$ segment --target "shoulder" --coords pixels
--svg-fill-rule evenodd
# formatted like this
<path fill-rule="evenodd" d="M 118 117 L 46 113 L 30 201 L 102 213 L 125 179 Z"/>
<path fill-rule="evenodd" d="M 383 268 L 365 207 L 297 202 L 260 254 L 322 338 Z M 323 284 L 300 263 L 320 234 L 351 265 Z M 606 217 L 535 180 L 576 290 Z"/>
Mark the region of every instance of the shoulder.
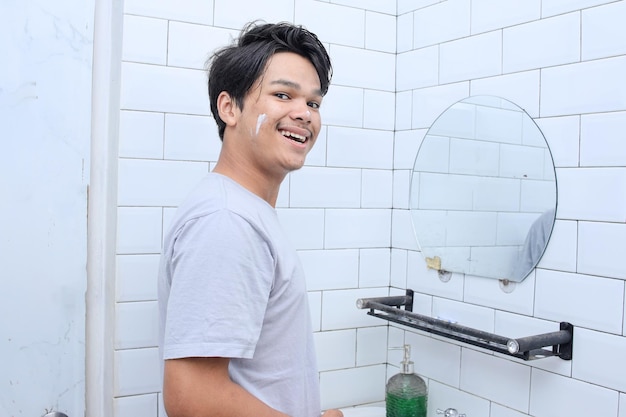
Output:
<path fill-rule="evenodd" d="M 177 209 L 171 223 L 171 233 L 176 236 L 185 231 L 194 230 L 198 233 L 209 233 L 214 236 L 219 233 L 244 235 L 252 233 L 263 234 L 270 224 L 277 220 L 276 212 L 269 204 L 234 181 L 221 175 L 211 173 L 204 178 L 192 191 L 185 200 Z"/>

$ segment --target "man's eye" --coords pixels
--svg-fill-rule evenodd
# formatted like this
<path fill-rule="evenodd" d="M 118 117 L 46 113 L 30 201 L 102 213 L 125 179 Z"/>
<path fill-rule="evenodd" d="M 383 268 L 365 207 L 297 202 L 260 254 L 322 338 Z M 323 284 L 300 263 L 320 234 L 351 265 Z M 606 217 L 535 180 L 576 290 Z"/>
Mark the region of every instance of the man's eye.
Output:
<path fill-rule="evenodd" d="M 275 96 L 281 99 L 287 99 L 290 97 L 287 94 L 283 93 L 276 93 Z"/>
<path fill-rule="evenodd" d="M 319 109 L 320 108 L 320 104 L 316 102 L 309 102 L 308 105 L 313 108 L 315 109 Z"/>

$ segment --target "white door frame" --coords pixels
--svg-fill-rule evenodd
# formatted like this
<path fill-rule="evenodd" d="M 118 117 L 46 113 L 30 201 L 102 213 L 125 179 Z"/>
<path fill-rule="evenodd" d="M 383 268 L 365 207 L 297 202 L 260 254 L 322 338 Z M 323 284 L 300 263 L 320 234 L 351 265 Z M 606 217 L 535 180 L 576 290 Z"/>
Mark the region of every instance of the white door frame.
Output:
<path fill-rule="evenodd" d="M 123 15 L 123 0 L 95 0 L 91 129 L 90 182 L 89 190 L 88 209 L 86 320 L 86 347 L 85 416 L 90 417 L 114 416 L 114 347 L 115 325 L 115 265 L 117 214 L 117 183 L 118 145 Z"/>

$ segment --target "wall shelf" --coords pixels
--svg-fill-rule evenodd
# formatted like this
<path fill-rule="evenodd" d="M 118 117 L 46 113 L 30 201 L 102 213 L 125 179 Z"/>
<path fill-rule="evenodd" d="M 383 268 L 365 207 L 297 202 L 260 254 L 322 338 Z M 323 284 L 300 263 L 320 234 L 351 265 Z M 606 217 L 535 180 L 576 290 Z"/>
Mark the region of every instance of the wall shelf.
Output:
<path fill-rule="evenodd" d="M 555 356 L 565 360 L 572 360 L 573 332 L 575 326 L 566 322 L 561 322 L 559 331 L 519 338 L 509 338 L 475 329 L 444 320 L 433 318 L 419 314 L 413 312 L 413 290 L 407 288 L 405 296 L 395 296 L 357 299 L 357 308 L 370 310 L 366 314 L 379 318 L 479 347 L 525 360 L 532 360 Z M 543 349 L 550 346 L 552 349 Z"/>

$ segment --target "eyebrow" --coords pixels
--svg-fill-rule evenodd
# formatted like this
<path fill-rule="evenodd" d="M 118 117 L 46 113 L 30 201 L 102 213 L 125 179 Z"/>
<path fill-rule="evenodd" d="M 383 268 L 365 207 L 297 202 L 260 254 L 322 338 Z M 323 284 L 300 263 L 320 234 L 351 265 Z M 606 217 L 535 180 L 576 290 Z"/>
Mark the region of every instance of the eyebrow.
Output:
<path fill-rule="evenodd" d="M 277 84 L 292 88 L 298 91 L 302 89 L 300 84 L 297 83 L 289 80 L 281 79 L 277 79 L 279 80 L 275 80 L 270 83 L 271 85 L 275 85 Z M 320 97 L 323 96 L 321 89 L 315 89 L 313 92 Z"/>

